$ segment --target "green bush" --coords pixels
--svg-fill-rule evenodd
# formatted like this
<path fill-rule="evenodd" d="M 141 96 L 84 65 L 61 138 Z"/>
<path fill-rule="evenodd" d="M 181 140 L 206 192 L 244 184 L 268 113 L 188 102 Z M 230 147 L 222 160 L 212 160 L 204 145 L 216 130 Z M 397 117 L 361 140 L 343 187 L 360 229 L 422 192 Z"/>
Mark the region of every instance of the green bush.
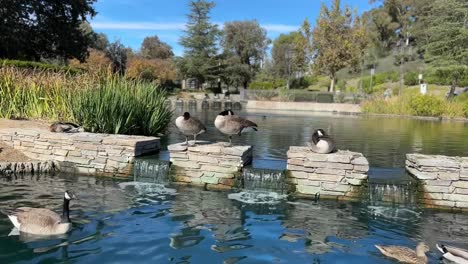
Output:
<path fill-rule="evenodd" d="M 419 82 L 418 76 L 419 74 L 415 72 L 407 72 L 404 76 L 404 84 L 408 86 L 410 86 L 417 85 Z"/>
<path fill-rule="evenodd" d="M 455 66 L 438 67 L 429 69 L 425 74 L 424 78 L 426 82 L 432 84 L 447 85 L 451 85 L 454 79 L 458 80 L 458 86 L 468 86 L 468 66 L 460 65 L 453 65 Z"/>
<path fill-rule="evenodd" d="M 5 67 L 12 67 L 28 69 L 40 70 L 44 70 L 56 72 L 64 72 L 68 73 L 75 74 L 83 72 L 83 70 L 66 66 L 59 66 L 54 64 L 50 64 L 38 62 L 29 61 L 11 60 L 0 60 L 0 68 Z"/>
<path fill-rule="evenodd" d="M 316 96 L 316 101 L 320 103 L 333 103 L 334 101 L 334 95 L 331 93 L 318 93 Z"/>
<path fill-rule="evenodd" d="M 306 76 L 292 80 L 291 84 L 291 88 L 296 89 L 302 89 L 307 88 L 317 83 L 318 82 L 318 78 L 315 76 Z"/>
<path fill-rule="evenodd" d="M 370 86 L 371 76 L 367 76 L 362 78 L 362 86 L 365 93 L 369 94 L 374 92 L 374 90 L 375 86 L 388 82 L 397 82 L 399 78 L 399 74 L 398 73 L 394 71 L 389 71 L 391 72 L 386 72 L 380 73 L 373 75 L 372 84 L 372 90 Z"/>
<path fill-rule="evenodd" d="M 468 102 L 466 102 L 463 107 L 463 109 L 464 117 L 468 118 Z"/>
<path fill-rule="evenodd" d="M 250 83 L 249 88 L 249 89 L 256 90 L 262 90 L 275 89 L 286 86 L 286 80 L 282 79 L 274 79 L 276 80 L 266 81 L 255 81 Z"/>
<path fill-rule="evenodd" d="M 342 92 L 346 91 L 346 84 L 347 84 L 345 80 L 338 80 L 337 85 L 337 90 L 342 91 Z"/>
<path fill-rule="evenodd" d="M 440 116 L 444 113 L 445 103 L 443 100 L 437 97 L 429 95 L 418 95 L 411 97 L 409 105 L 412 110 L 414 115 L 421 116 Z"/>

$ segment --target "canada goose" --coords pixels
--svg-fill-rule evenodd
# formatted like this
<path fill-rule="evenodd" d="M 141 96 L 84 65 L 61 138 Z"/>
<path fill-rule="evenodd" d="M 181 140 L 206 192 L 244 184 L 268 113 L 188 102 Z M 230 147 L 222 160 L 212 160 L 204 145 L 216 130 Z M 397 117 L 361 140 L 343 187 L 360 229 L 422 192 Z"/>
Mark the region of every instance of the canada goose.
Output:
<path fill-rule="evenodd" d="M 54 235 L 65 234 L 70 230 L 71 226 L 69 215 L 69 204 L 71 199 L 76 199 L 75 195 L 69 191 L 64 191 L 63 212 L 62 216 L 48 209 L 42 208 L 21 207 L 7 213 L 7 215 L 14 226 L 21 232 L 39 235 Z"/>
<path fill-rule="evenodd" d="M 390 258 L 396 259 L 400 262 L 404 263 L 417 264 L 424 264 L 428 262 L 427 256 L 424 254 L 429 251 L 429 247 L 424 243 L 420 242 L 417 246 L 415 251 L 411 249 L 405 247 L 395 246 L 388 246 L 374 245 L 384 255 Z"/>
<path fill-rule="evenodd" d="M 186 112 L 183 115 L 178 117 L 175 121 L 176 126 L 183 135 L 185 135 L 186 139 L 186 145 L 188 145 L 188 136 L 194 136 L 194 145 L 196 142 L 196 136 L 205 132 L 206 132 L 206 128 L 202 123 L 202 122 L 195 118 L 190 116 L 190 113 Z"/>
<path fill-rule="evenodd" d="M 312 142 L 309 142 L 308 144 L 311 150 L 314 152 L 322 154 L 327 154 L 336 151 L 336 147 L 335 142 L 323 129 L 316 129 L 312 135 Z"/>
<path fill-rule="evenodd" d="M 81 127 L 75 124 L 67 122 L 54 122 L 50 127 L 49 129 L 51 132 L 68 133 L 84 132 L 84 129 Z"/>
<path fill-rule="evenodd" d="M 448 260 L 458 264 L 468 264 L 468 250 L 458 248 L 450 246 L 441 245 L 437 244 L 436 246 L 442 254 L 443 252 L 443 257 Z"/>
<path fill-rule="evenodd" d="M 249 131 L 251 129 L 257 132 L 257 124 L 251 121 L 245 119 L 234 114 L 233 110 L 226 110 L 218 114 L 214 122 L 216 128 L 221 132 L 229 136 L 229 145 L 232 145 L 232 135 L 238 134 L 240 137 L 241 133 Z"/>

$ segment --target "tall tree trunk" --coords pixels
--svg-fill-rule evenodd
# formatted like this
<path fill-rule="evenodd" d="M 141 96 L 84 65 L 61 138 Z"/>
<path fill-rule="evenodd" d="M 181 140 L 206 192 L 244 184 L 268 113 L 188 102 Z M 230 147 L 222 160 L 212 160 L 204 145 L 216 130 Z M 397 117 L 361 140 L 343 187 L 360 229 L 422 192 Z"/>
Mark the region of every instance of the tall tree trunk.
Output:
<path fill-rule="evenodd" d="M 331 77 L 331 83 L 329 91 L 332 92 L 334 92 L 335 81 L 335 77 L 333 77 L 335 76 Z"/>

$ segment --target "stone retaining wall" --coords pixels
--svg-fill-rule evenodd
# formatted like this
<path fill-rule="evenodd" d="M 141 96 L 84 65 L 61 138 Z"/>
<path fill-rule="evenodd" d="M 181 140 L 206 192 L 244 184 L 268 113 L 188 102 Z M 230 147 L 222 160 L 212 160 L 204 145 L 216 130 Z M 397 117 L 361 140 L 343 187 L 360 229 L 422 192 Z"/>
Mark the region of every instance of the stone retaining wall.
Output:
<path fill-rule="evenodd" d="M 30 173 L 34 174 L 47 173 L 52 172 L 56 170 L 57 164 L 53 161 L 26 161 L 24 162 L 0 162 L 0 176 L 1 174 L 5 175 L 14 174 Z"/>
<path fill-rule="evenodd" d="M 421 191 L 420 202 L 429 207 L 468 208 L 468 157 L 451 157 L 438 155 L 406 154 L 406 168 L 408 172 L 420 181 L 419 191 Z"/>
<path fill-rule="evenodd" d="M 21 151 L 31 159 L 43 161 L 56 161 L 59 166 L 59 170 L 74 173 L 99 175 L 114 176 L 127 176 L 133 174 L 133 163 L 134 157 L 149 153 L 159 151 L 159 138 L 151 137 L 118 135 L 87 133 L 54 133 L 42 130 L 26 129 L 2 129 L 0 132 L 0 139 L 13 148 Z"/>
<path fill-rule="evenodd" d="M 172 162 L 171 171 L 173 181 L 183 183 L 194 185 L 203 185 L 208 188 L 217 189 L 230 189 L 236 185 L 240 177 L 242 168 L 252 162 L 252 146 L 237 146 L 227 147 L 223 145 L 226 143 L 203 143 L 196 146 L 185 146 L 181 144 L 176 144 L 168 146 L 170 154 L 170 161 Z"/>
<path fill-rule="evenodd" d="M 301 147 L 291 146 L 287 153 L 287 157 L 288 180 L 289 184 L 295 186 L 296 194 L 311 195 L 318 193 L 322 196 L 349 198 L 359 195 L 355 187 L 362 185 L 363 181 L 367 180 L 367 173 L 369 169 L 369 164 L 366 158 L 360 153 L 339 150 L 338 152 L 329 154 L 318 154 L 313 152 L 307 147 Z"/>

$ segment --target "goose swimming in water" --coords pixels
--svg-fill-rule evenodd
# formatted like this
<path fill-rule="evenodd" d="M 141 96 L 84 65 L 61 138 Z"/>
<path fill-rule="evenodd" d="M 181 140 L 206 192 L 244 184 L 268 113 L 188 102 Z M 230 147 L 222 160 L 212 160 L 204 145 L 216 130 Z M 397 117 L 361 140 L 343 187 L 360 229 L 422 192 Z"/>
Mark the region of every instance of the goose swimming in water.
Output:
<path fill-rule="evenodd" d="M 67 122 L 54 122 L 49 128 L 50 131 L 52 132 L 67 133 L 71 133 L 84 132 L 84 129 L 81 127 L 75 124 Z"/>
<path fill-rule="evenodd" d="M 425 253 L 429 251 L 429 247 L 425 243 L 421 242 L 417 244 L 416 251 L 405 247 L 395 246 L 388 246 L 374 245 L 384 255 L 390 258 L 396 259 L 400 262 L 404 263 L 417 264 L 426 264 L 428 261 L 427 257 Z"/>
<path fill-rule="evenodd" d="M 257 125 L 253 122 L 238 116 L 234 114 L 233 110 L 226 110 L 218 114 L 214 122 L 216 128 L 221 132 L 229 136 L 229 145 L 232 145 L 232 135 L 236 134 L 240 136 L 242 132 L 243 133 L 253 129 L 255 131 L 257 131 Z"/>
<path fill-rule="evenodd" d="M 336 145 L 334 140 L 327 134 L 325 132 L 323 129 L 316 129 L 312 135 L 312 142 L 308 144 L 311 150 L 314 152 L 322 154 L 326 154 L 331 153 L 336 151 Z"/>
<path fill-rule="evenodd" d="M 176 126 L 183 135 L 185 135 L 186 139 L 186 145 L 188 145 L 188 136 L 192 136 L 193 134 L 194 140 L 194 145 L 196 142 L 196 136 L 205 132 L 206 132 L 206 128 L 202 123 L 202 122 L 197 119 L 193 117 L 191 117 L 190 113 L 186 112 L 181 116 L 180 116 L 175 120 L 175 124 Z"/>
<path fill-rule="evenodd" d="M 457 247 L 442 245 L 437 244 L 436 246 L 441 253 L 443 253 L 443 258 L 458 264 L 468 264 L 468 250 L 457 248 Z"/>
<path fill-rule="evenodd" d="M 71 224 L 69 216 L 69 204 L 71 199 L 76 199 L 75 195 L 69 191 L 64 191 L 63 212 L 62 216 L 46 208 L 41 208 L 21 207 L 6 213 L 13 225 L 21 232 L 23 232 L 38 235 L 58 235 L 67 233 L 71 228 Z"/>

